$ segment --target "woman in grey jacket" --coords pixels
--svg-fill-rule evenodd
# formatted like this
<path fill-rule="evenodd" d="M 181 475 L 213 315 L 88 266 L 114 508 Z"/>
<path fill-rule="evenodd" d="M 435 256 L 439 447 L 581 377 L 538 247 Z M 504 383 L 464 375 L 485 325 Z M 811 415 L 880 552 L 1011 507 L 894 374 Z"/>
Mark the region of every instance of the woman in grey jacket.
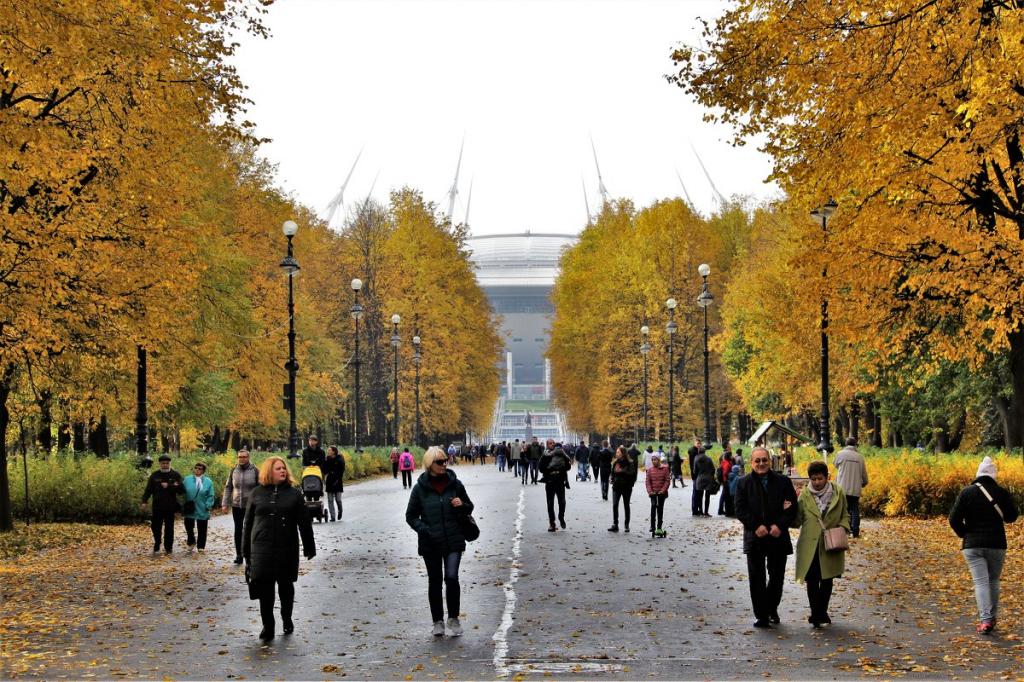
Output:
<path fill-rule="evenodd" d="M 237 463 L 228 475 L 221 501 L 222 510 L 226 512 L 230 506 L 234 525 L 234 538 L 236 553 L 234 564 L 239 565 L 243 564 L 242 551 L 242 544 L 243 524 L 246 507 L 251 493 L 259 483 L 258 478 L 258 470 L 250 462 L 250 452 L 244 448 L 237 452 Z"/>

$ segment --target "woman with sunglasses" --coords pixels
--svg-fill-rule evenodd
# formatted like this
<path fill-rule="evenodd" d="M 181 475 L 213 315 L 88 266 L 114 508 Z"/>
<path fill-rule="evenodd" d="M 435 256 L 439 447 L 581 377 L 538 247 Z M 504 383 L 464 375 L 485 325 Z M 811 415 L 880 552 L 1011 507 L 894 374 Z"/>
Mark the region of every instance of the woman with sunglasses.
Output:
<path fill-rule="evenodd" d="M 441 637 L 445 635 L 444 601 L 447 602 L 448 619 L 447 624 L 449 635 L 456 637 L 464 633 L 459 620 L 460 588 L 458 573 L 462 554 L 466 548 L 466 541 L 461 529 L 461 521 L 472 512 L 474 506 L 462 484 L 448 467 L 448 457 L 439 447 L 433 446 L 423 456 L 423 472 L 412 489 L 406 513 L 406 521 L 418 535 L 418 552 L 424 559 L 428 576 L 428 598 L 433 624 L 433 636 Z M 444 585 L 446 599 L 442 601 L 442 581 Z"/>

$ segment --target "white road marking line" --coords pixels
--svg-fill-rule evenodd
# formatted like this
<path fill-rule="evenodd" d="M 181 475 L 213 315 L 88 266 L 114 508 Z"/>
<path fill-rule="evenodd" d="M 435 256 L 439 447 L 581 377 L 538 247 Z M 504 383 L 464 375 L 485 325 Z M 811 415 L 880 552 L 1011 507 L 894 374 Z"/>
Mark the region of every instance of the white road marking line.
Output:
<path fill-rule="evenodd" d="M 521 543 L 523 535 L 523 524 L 525 516 L 524 503 L 524 492 L 521 488 L 518 500 L 515 527 L 515 533 L 510 560 L 510 571 L 509 576 L 503 587 L 505 595 L 505 605 L 501 621 L 492 638 L 495 644 L 494 648 L 493 663 L 497 677 L 508 677 L 512 672 L 508 664 L 508 657 L 509 647 L 507 639 L 508 632 L 513 624 L 513 616 L 516 605 L 515 585 L 520 575 Z"/>

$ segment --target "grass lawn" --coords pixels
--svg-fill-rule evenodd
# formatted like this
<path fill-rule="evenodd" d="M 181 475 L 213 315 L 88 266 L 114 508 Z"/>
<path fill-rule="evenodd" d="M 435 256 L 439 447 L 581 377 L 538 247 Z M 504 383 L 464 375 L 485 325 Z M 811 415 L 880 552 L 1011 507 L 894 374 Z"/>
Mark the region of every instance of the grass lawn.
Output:
<path fill-rule="evenodd" d="M 529 410 L 532 412 L 544 412 L 552 410 L 551 402 L 546 400 L 508 400 L 504 402 L 506 411 L 524 411 Z"/>

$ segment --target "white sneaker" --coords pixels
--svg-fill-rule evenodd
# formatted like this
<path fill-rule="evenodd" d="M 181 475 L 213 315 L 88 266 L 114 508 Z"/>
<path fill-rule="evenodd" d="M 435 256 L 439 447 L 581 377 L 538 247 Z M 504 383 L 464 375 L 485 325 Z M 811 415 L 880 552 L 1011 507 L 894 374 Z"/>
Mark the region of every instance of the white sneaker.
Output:
<path fill-rule="evenodd" d="M 457 637 L 463 635 L 463 629 L 460 622 L 457 618 L 449 618 L 447 622 L 447 626 L 449 633 L 452 637 Z"/>
<path fill-rule="evenodd" d="M 433 637 L 443 637 L 445 633 L 445 627 L 443 621 L 436 621 L 433 625 Z"/>

